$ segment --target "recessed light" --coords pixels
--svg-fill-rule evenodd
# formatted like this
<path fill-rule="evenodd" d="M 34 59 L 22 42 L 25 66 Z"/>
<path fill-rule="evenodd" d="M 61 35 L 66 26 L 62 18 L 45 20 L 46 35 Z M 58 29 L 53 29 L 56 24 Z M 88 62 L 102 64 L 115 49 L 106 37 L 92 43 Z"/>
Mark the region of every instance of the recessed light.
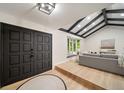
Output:
<path fill-rule="evenodd" d="M 87 19 L 88 20 L 92 18 L 88 16 Z"/>
<path fill-rule="evenodd" d="M 48 8 L 49 10 L 53 8 L 51 7 L 50 5 Z"/>
<path fill-rule="evenodd" d="M 82 25 L 78 25 L 78 28 L 82 27 L 80 26 Z"/>
<path fill-rule="evenodd" d="M 92 23 L 92 25 L 95 25 L 97 23 Z"/>
<path fill-rule="evenodd" d="M 124 13 L 121 13 L 123 14 L 119 14 L 122 16 L 124 16 Z"/>
<path fill-rule="evenodd" d="M 42 7 L 45 7 L 45 4 L 41 4 Z"/>
<path fill-rule="evenodd" d="M 86 28 L 82 31 L 86 31 L 87 29 Z"/>

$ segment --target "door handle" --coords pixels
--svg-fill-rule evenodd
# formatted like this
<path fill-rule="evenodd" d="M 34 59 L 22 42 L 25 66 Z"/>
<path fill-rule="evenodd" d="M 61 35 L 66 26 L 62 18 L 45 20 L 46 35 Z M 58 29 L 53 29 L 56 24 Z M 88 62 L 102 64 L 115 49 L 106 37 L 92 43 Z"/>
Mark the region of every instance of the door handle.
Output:
<path fill-rule="evenodd" d="M 31 58 L 35 56 L 31 54 L 30 56 Z"/>
<path fill-rule="evenodd" d="M 29 49 L 32 51 L 33 51 L 33 49 Z"/>

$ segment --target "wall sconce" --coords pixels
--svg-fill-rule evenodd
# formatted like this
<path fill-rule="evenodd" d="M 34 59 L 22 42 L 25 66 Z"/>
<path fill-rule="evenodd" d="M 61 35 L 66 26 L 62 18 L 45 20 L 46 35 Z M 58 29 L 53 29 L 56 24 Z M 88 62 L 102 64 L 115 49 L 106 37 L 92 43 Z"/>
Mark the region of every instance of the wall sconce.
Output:
<path fill-rule="evenodd" d="M 55 8 L 55 3 L 38 3 L 37 6 L 38 4 L 38 9 L 43 12 L 49 15 L 50 15 Z"/>

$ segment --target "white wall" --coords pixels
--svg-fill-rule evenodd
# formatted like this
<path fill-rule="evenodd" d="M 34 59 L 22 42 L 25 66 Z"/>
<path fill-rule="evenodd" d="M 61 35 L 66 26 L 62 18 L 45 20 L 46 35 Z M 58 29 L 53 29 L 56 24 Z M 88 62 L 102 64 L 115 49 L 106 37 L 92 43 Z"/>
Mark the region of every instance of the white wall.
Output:
<path fill-rule="evenodd" d="M 52 43 L 53 41 L 52 52 L 53 53 L 52 56 L 53 54 L 52 58 L 53 66 L 67 61 L 67 60 L 71 60 L 66 58 L 67 56 L 67 36 L 70 36 L 81 39 L 81 38 L 78 37 L 64 32 L 54 29 L 51 29 L 46 26 L 44 26 L 40 24 L 34 23 L 30 21 L 23 20 L 23 19 L 19 17 L 15 17 L 11 15 L 0 12 L 0 22 L 3 22 L 16 25 L 19 26 L 25 27 L 28 28 L 33 29 L 44 32 L 51 33 L 53 35 L 53 39 Z"/>
<path fill-rule="evenodd" d="M 88 37 L 86 39 L 82 40 L 83 48 L 80 50 L 83 52 L 94 51 L 98 52 L 100 49 L 101 44 L 101 40 L 108 39 L 115 39 L 115 48 L 117 51 L 117 53 L 121 52 L 123 50 L 124 52 L 124 41 L 123 43 L 124 39 L 124 27 L 107 26 Z M 119 3 L 117 4 L 113 4 L 107 8 L 108 10 L 115 9 L 122 9 L 124 8 L 124 4 Z M 123 18 L 123 16 L 120 16 L 120 13 L 110 14 L 112 13 L 106 15 L 108 16 L 106 17 L 111 18 Z M 124 24 L 124 22 L 122 22 L 116 21 L 118 22 L 112 21 L 108 21 L 109 23 L 113 22 L 111 23 L 117 23 Z M 94 17 L 98 14 L 96 11 L 96 14 L 94 14 L 88 15 L 92 18 Z M 97 27 L 96 28 L 90 31 L 90 32 L 94 31 Z M 90 28 L 93 26 L 89 26 Z M 97 23 L 96 21 L 95 23 Z M 88 32 L 87 34 L 89 34 Z"/>
<path fill-rule="evenodd" d="M 84 43 L 84 47 L 85 47 L 83 51 L 81 52 L 88 51 L 99 51 L 100 49 L 101 44 L 101 40 L 108 39 L 115 39 L 115 48 L 117 51 L 117 53 L 122 52 L 122 49 L 124 52 L 124 27 L 112 26 L 107 26 L 103 28 L 90 36 L 85 39 L 83 43 Z"/>

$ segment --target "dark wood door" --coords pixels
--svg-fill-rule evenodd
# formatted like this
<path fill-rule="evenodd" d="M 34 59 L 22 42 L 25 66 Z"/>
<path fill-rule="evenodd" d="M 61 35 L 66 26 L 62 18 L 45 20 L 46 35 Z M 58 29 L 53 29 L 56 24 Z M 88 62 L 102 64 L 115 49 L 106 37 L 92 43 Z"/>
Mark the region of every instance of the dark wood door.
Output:
<path fill-rule="evenodd" d="M 33 32 L 29 30 L 25 29 L 23 29 L 22 33 L 21 31 L 22 35 L 22 38 L 20 39 L 22 39 L 20 43 L 21 45 L 21 50 L 22 48 L 21 53 L 21 64 L 22 74 L 22 78 L 28 77 L 34 74 L 34 69 L 33 71 L 34 67 L 34 60 L 35 62 L 34 58 L 35 54 L 34 56 L 34 46 L 33 42 L 34 44 L 33 40 L 34 42 Z"/>
<path fill-rule="evenodd" d="M 24 79 L 31 76 L 48 70 L 52 68 L 52 36 L 49 34 L 44 33 L 33 30 L 28 29 L 11 25 L 5 24 L 3 24 L 3 29 L 2 34 L 3 32 L 3 65 L 2 82 L 2 86 L 16 82 L 16 81 Z"/>
<path fill-rule="evenodd" d="M 51 50 L 52 46 L 52 36 L 50 35 L 48 35 L 44 33 L 39 32 L 35 32 L 35 42 L 34 40 L 35 44 L 34 42 L 35 50 L 35 56 L 36 54 L 35 61 L 35 69 L 36 73 L 43 72 L 52 68 L 52 56 L 51 58 L 52 54 L 52 48 Z"/>
<path fill-rule="evenodd" d="M 51 35 L 45 34 L 43 34 L 43 71 L 45 71 L 52 68 L 52 39 Z"/>
<path fill-rule="evenodd" d="M 4 63 L 3 61 L 4 65 L 4 75 L 3 80 L 4 78 L 4 83 L 5 85 L 9 83 L 12 83 L 16 81 L 24 78 L 29 76 L 33 74 L 33 66 L 34 60 L 32 55 L 33 55 L 31 50 L 33 47 L 33 32 L 27 31 L 25 30 L 27 29 L 23 29 L 18 27 L 6 25 L 4 25 Z"/>

